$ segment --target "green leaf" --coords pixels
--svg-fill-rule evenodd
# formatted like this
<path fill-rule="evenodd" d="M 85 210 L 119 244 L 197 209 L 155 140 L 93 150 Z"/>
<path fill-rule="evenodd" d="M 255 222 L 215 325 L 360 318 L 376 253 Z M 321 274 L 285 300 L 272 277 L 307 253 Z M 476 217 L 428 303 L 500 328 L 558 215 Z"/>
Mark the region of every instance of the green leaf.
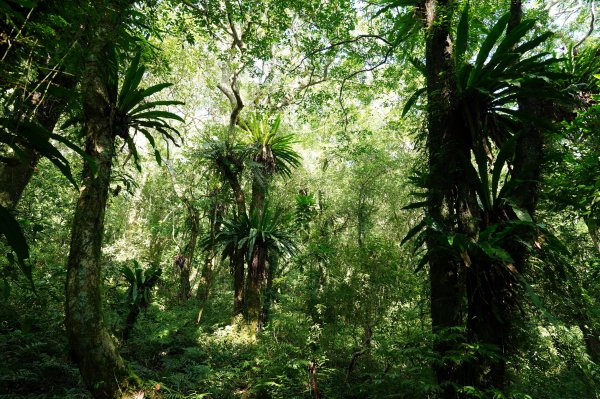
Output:
<path fill-rule="evenodd" d="M 125 77 L 118 96 L 117 105 L 118 108 L 124 111 L 123 105 L 124 105 L 125 98 L 133 92 L 135 92 L 140 83 L 142 78 L 145 71 L 145 67 L 139 67 L 141 53 L 138 52 L 134 57 L 126 71 Z"/>
<path fill-rule="evenodd" d="M 422 201 L 418 202 L 412 203 L 401 208 L 403 210 L 417 209 L 426 207 L 429 203 L 429 201 Z"/>
<path fill-rule="evenodd" d="M 180 101 L 172 100 L 166 100 L 162 101 L 154 101 L 143 104 L 139 106 L 134 109 L 128 114 L 133 115 L 134 115 L 142 111 L 153 108 L 159 106 L 185 105 L 184 104 L 186 103 Z"/>
<path fill-rule="evenodd" d="M 501 261 L 507 263 L 513 263 L 514 261 L 510 255 L 507 251 L 499 247 L 494 247 L 488 242 L 478 242 L 477 245 L 486 255 L 492 259 Z"/>
<path fill-rule="evenodd" d="M 133 108 L 139 105 L 145 98 L 157 93 L 173 85 L 172 83 L 161 83 L 139 91 L 141 90 L 136 90 L 130 93 L 126 93 L 126 95 L 119 109 L 123 112 L 128 112 Z"/>
<path fill-rule="evenodd" d="M 478 53 L 473 70 L 470 75 L 466 86 L 471 87 L 473 82 L 479 74 L 492 49 L 506 28 L 510 15 L 507 13 L 500 18 L 492 28 L 486 37 Z"/>
<path fill-rule="evenodd" d="M 517 206 L 515 206 L 511 204 L 511 207 L 518 219 L 525 222 L 529 222 L 532 223 L 533 221 L 531 216 L 528 211 L 524 209 Z"/>
<path fill-rule="evenodd" d="M 148 111 L 139 113 L 134 116 L 135 119 L 143 119 L 141 118 L 149 119 L 153 119 L 164 118 L 177 120 L 183 122 L 184 122 L 183 118 L 182 118 L 175 114 L 167 111 L 163 111 L 156 110 L 152 111 Z"/>
<path fill-rule="evenodd" d="M 512 49 L 513 46 L 528 32 L 532 29 L 535 24 L 535 20 L 529 19 L 522 22 L 512 29 L 504 38 L 500 43 L 491 59 L 489 64 L 492 65 L 496 63 L 499 58 L 503 56 Z"/>
<path fill-rule="evenodd" d="M 18 258 L 21 262 L 29 257 L 29 248 L 21 227 L 12 214 L 8 209 L 0 205 L 0 234 L 4 235 L 10 248 L 14 251 Z"/>
<path fill-rule="evenodd" d="M 401 242 L 401 245 L 403 245 L 417 234 L 426 227 L 426 222 L 427 221 L 423 220 L 422 221 L 411 229 L 409 231 L 406 236 L 405 236 Z"/>
<path fill-rule="evenodd" d="M 404 117 L 416 102 L 419 98 L 426 90 L 426 88 L 421 88 L 411 95 L 410 97 L 403 108 L 402 115 L 400 116 Z"/>
<path fill-rule="evenodd" d="M 498 186 L 502 170 L 505 164 L 513 157 L 516 148 L 516 144 L 518 137 L 517 133 L 504 143 L 497 156 L 493 166 L 492 177 L 492 187 L 493 203 L 496 204 L 498 197 Z"/>

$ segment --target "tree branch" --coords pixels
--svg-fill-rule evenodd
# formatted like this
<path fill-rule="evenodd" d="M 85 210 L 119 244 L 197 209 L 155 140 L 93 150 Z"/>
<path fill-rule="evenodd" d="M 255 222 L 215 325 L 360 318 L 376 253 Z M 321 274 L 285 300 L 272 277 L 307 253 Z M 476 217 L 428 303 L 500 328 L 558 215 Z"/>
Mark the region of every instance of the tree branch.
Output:
<path fill-rule="evenodd" d="M 573 47 L 574 52 L 578 47 L 582 45 L 587 38 L 589 38 L 594 31 L 595 27 L 595 16 L 594 1 L 592 1 L 591 4 L 591 17 L 590 26 L 588 31 L 584 37 L 576 44 Z"/>

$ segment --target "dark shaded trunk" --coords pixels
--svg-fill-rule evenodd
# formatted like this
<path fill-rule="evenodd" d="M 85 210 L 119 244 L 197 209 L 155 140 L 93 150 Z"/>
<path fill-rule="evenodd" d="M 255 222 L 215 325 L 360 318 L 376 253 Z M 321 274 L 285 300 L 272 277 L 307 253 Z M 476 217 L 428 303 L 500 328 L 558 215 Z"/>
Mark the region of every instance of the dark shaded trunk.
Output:
<path fill-rule="evenodd" d="M 265 263 L 265 286 L 263 298 L 263 301 L 258 328 L 261 329 L 265 327 L 269 320 L 271 306 L 275 298 L 275 293 L 273 289 L 273 279 L 275 271 L 275 264 L 267 261 Z"/>
<path fill-rule="evenodd" d="M 426 243 L 428 250 L 432 330 L 435 335 L 434 350 L 437 354 L 439 361 L 433 366 L 437 381 L 442 388 L 441 398 L 455 398 L 456 394 L 453 384 L 462 382 L 462 371 L 457 363 L 449 360 L 448 355 L 457 349 L 462 340 L 464 305 L 464 293 L 461 280 L 461 262 L 447 253 L 435 249 L 445 245 L 446 235 L 452 232 L 457 211 L 456 202 L 458 183 L 464 180 L 460 163 L 471 159 L 468 155 L 469 147 L 462 145 L 461 132 L 454 129 L 455 122 L 456 92 L 454 79 L 450 29 L 453 1 L 443 1 L 428 0 L 423 3 L 422 15 L 426 22 L 427 33 L 426 48 L 426 71 L 428 106 L 428 138 L 427 142 L 429 174 L 428 181 L 428 214 L 443 230 L 443 234 L 428 229 Z"/>
<path fill-rule="evenodd" d="M 209 220 L 210 226 L 211 245 L 207 250 L 203 268 L 201 274 L 201 278 L 197 293 L 197 297 L 201 302 L 198 316 L 196 321 L 198 325 L 201 321 L 205 310 L 212 286 L 215 257 L 214 241 L 219 229 L 218 221 L 222 216 L 221 208 L 216 201 L 212 210 L 212 214 Z"/>
<path fill-rule="evenodd" d="M 244 284 L 245 280 L 245 247 L 235 250 L 230 259 L 232 263 L 234 283 L 234 301 L 233 305 L 234 315 L 242 314 L 244 310 L 245 300 Z"/>
<path fill-rule="evenodd" d="M 591 320 L 587 317 L 582 317 L 580 323 L 579 321 L 579 326 L 582 332 L 586 350 L 591 360 L 595 363 L 600 365 L 600 333 L 594 328 Z"/>
<path fill-rule="evenodd" d="M 266 263 L 267 249 L 264 243 L 256 241 L 251 262 L 249 266 L 246 297 L 247 307 L 247 316 L 251 331 L 256 332 L 259 328 L 259 324 L 263 301 L 263 287 L 266 274 Z"/>
<path fill-rule="evenodd" d="M 245 300 L 244 295 L 245 265 L 245 257 L 246 251 L 245 246 L 242 248 L 236 248 L 230 256 L 231 267 L 233 271 L 234 289 L 233 315 L 243 314 Z M 237 209 L 237 213 L 236 217 L 240 220 L 247 217 L 246 209 L 245 196 L 240 184 L 238 175 L 233 173 L 227 173 L 225 176 L 232 190 Z"/>
<path fill-rule="evenodd" d="M 14 209 L 22 195 L 25 188 L 29 182 L 38 163 L 41 157 L 39 153 L 31 148 L 25 147 L 22 153 L 24 160 L 15 156 L 2 161 L 2 168 L 0 172 L 0 205 L 10 209 Z"/>
<path fill-rule="evenodd" d="M 467 334 L 469 343 L 477 345 L 479 349 L 476 357 L 467 364 L 467 384 L 483 390 L 492 388 L 503 391 L 506 387 L 506 352 L 511 327 L 512 307 L 513 301 L 512 288 L 514 279 L 503 265 L 483 260 L 474 264 L 466 271 L 467 275 L 466 281 L 468 302 Z"/>
<path fill-rule="evenodd" d="M 526 246 L 515 240 L 507 249 L 513 259 L 514 264 L 506 266 L 498 262 L 482 259 L 467 271 L 467 288 L 469 312 L 467 326 L 469 342 L 481 346 L 480 355 L 469 364 L 471 378 L 469 384 L 481 389 L 490 389 L 505 390 L 508 382 L 506 372 L 506 359 L 514 343 L 510 339 L 513 321 L 519 297 L 519 292 L 516 274 L 524 270 L 529 254 Z M 537 121 L 543 114 L 543 103 L 533 98 L 518 98 L 519 111 L 531 118 L 531 122 L 525 122 L 521 125 L 511 172 L 511 180 L 516 183 L 510 195 L 512 204 L 527 211 L 533 218 L 537 204 L 543 151 L 544 134 Z M 485 229 L 492 223 L 500 224 L 517 218 L 509 204 L 486 215 L 480 229 Z M 521 0 L 510 0 L 510 17 L 507 29 L 508 34 L 521 22 L 522 15 Z M 525 241 L 533 241 L 535 232 L 528 236 L 519 237 Z"/>
<path fill-rule="evenodd" d="M 41 156 L 38 152 L 31 148 L 23 147 L 21 152 L 24 159 L 14 156 L 0 161 L 0 205 L 12 209 L 16 206 L 32 176 Z M 44 100 L 39 106 L 33 122 L 37 123 L 49 132 L 53 131 L 64 108 L 67 102 L 65 98 L 60 98 L 54 99 L 50 98 Z M 72 89 L 75 85 L 74 79 L 60 79 L 56 83 L 67 89 Z"/>
<path fill-rule="evenodd" d="M 249 266 L 247 286 L 247 319 L 252 331 L 257 332 L 261 327 L 261 315 L 263 311 L 264 297 L 264 288 L 268 273 L 267 258 L 268 247 L 258 236 L 253 250 L 251 262 Z M 255 161 L 260 164 L 263 170 L 259 172 L 254 173 L 252 185 L 252 196 L 250 208 L 250 217 L 262 226 L 262 219 L 265 211 L 268 182 L 270 175 L 266 168 L 267 156 L 263 157 L 262 155 L 255 158 Z M 252 226 L 258 229 L 259 226 Z"/>
<path fill-rule="evenodd" d="M 138 307 L 134 305 L 130 307 L 130 310 L 126 319 L 125 322 L 122 335 L 124 341 L 128 341 L 132 330 L 139 315 L 140 311 L 139 305 Z"/>
<path fill-rule="evenodd" d="M 115 153 L 112 108 L 107 102 L 108 94 L 107 80 L 110 45 L 110 35 L 117 30 L 116 13 L 110 12 L 108 7 L 99 6 L 88 12 L 100 20 L 93 21 L 94 30 L 90 34 L 94 40 L 88 49 L 82 82 L 84 125 L 86 137 L 86 153 L 95 162 L 97 169 L 95 174 L 87 162 L 84 166 L 81 187 L 74 215 L 67 269 L 66 296 L 66 327 L 71 353 L 79 368 L 84 382 L 94 397 L 111 399 L 125 397 L 134 385 L 134 380 L 120 355 L 104 321 L 101 294 L 102 279 L 101 260 L 101 250 L 104 228 L 104 219 L 111 173 L 112 159 Z"/>

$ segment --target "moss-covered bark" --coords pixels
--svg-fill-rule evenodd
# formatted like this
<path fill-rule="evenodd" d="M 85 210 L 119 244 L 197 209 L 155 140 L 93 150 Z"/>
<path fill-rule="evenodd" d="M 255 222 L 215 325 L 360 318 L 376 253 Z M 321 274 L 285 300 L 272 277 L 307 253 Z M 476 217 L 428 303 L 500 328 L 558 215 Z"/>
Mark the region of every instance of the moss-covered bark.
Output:
<path fill-rule="evenodd" d="M 124 9 L 125 3 L 116 4 L 98 4 L 89 11 L 94 17 L 89 26 L 91 37 L 85 65 L 82 84 L 84 123 L 86 138 L 85 151 L 95 164 L 95 169 L 88 162 L 84 167 L 80 191 L 74 216 L 68 262 L 66 292 L 66 327 L 72 356 L 78 365 L 85 384 L 95 398 L 119 398 L 129 396 L 134 380 L 118 351 L 115 343 L 104 322 L 101 293 L 102 278 L 101 269 L 101 249 L 104 227 L 104 219 L 110 180 L 112 161 L 115 151 L 114 113 L 108 101 L 108 62 L 112 36 L 118 29 L 119 16 L 117 11 Z"/>

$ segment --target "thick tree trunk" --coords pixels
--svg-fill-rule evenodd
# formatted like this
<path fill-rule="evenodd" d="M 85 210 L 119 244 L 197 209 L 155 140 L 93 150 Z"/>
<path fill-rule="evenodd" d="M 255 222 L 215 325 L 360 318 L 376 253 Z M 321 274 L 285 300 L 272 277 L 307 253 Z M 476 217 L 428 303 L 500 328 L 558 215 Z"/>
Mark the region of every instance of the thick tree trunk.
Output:
<path fill-rule="evenodd" d="M 427 31 L 426 48 L 426 71 L 428 106 L 428 139 L 427 144 L 429 163 L 428 215 L 448 234 L 452 232 L 456 213 L 457 183 L 464 179 L 460 174 L 460 157 L 471 160 L 464 155 L 465 149 L 461 147 L 460 133 L 454 130 L 456 110 L 455 86 L 450 35 L 450 25 L 453 2 L 448 0 L 442 1 L 426 0 L 423 5 L 422 14 L 426 22 Z M 461 263 L 448 254 L 436 250 L 447 238 L 434 231 L 428 231 L 426 243 L 429 253 L 429 270 L 432 330 L 436 336 L 434 345 L 439 361 L 434 367 L 437 380 L 443 390 L 441 398 L 455 398 L 456 394 L 452 384 L 462 382 L 462 371 L 456 363 L 448 360 L 449 353 L 457 349 L 461 339 L 461 333 L 464 323 L 464 293 L 461 280 Z"/>
<path fill-rule="evenodd" d="M 241 248 L 236 248 L 230 256 L 231 267 L 233 271 L 234 283 L 234 291 L 233 312 L 234 316 L 243 313 L 245 300 L 244 295 L 245 265 L 245 261 L 246 247 L 244 246 Z M 243 190 L 240 184 L 238 175 L 229 172 L 225 177 L 229 183 L 233 193 L 237 211 L 236 217 L 240 220 L 247 217 L 245 197 Z"/>
<path fill-rule="evenodd" d="M 251 262 L 249 266 L 247 288 L 247 318 L 252 331 L 256 332 L 262 327 L 260 322 L 264 301 L 263 295 L 264 287 L 268 274 L 267 263 L 267 254 L 268 250 L 266 245 L 258 236 L 253 250 Z M 254 175 L 252 187 L 252 197 L 250 209 L 251 218 L 256 218 L 257 223 L 261 223 L 264 214 L 266 203 L 266 195 L 269 177 L 265 171 L 262 176 Z M 261 157 L 255 160 L 260 163 Z"/>
<path fill-rule="evenodd" d="M 265 265 L 265 288 L 263 296 L 263 301 L 258 328 L 263 329 L 269 321 L 271 306 L 273 302 L 275 294 L 273 290 L 273 279 L 275 270 L 274 269 L 275 264 L 266 260 Z"/>
<path fill-rule="evenodd" d="M 114 137 L 111 126 L 111 110 L 105 100 L 106 89 L 102 78 L 101 55 L 106 48 L 102 48 L 91 54 L 96 58 L 87 61 L 86 74 L 83 90 L 84 102 L 85 128 L 87 136 L 86 151 L 90 158 L 96 162 L 97 172 L 95 176 L 88 163 L 84 167 L 82 185 L 74 216 L 68 265 L 66 293 L 66 326 L 72 354 L 80 369 L 84 382 L 95 398 L 112 398 L 119 397 L 123 391 L 127 391 L 130 375 L 104 323 L 101 295 L 101 247 L 104 228 L 104 218 L 110 179 L 112 158 L 114 154 Z"/>
<path fill-rule="evenodd" d="M 511 348 L 510 335 L 519 294 L 515 274 L 523 271 L 529 254 L 525 245 L 516 242 L 508 248 L 514 263 L 510 269 L 500 263 L 482 259 L 467 271 L 468 319 L 467 325 L 469 342 L 482 346 L 482 354 L 469 364 L 470 385 L 483 389 L 492 388 L 503 391 L 508 383 L 506 375 L 506 359 Z M 523 123 L 517 143 L 511 178 L 516 184 L 511 196 L 512 203 L 522 209 L 526 210 L 534 217 L 538 197 L 540 173 L 543 151 L 543 132 L 535 121 Z M 533 98 L 518 98 L 519 109 L 523 114 L 538 118 L 543 114 L 541 102 Z M 502 223 L 506 221 L 506 215 L 516 215 L 508 205 L 502 210 L 497 210 L 484 218 L 485 223 L 479 227 L 484 230 L 490 223 Z M 522 20 L 521 0 L 511 0 L 510 15 L 507 32 L 513 30 Z"/>
<path fill-rule="evenodd" d="M 198 285 L 197 297 L 201 302 L 197 320 L 198 325 L 201 321 L 205 310 L 212 286 L 215 257 L 214 241 L 219 230 L 218 221 L 222 214 L 221 209 L 223 208 L 219 206 L 218 202 L 215 202 L 212 210 L 212 214 L 209 220 L 210 228 L 211 244 L 207 251 L 201 276 L 201 280 L 199 286 Z"/>
<path fill-rule="evenodd" d="M 86 162 L 84 166 L 81 188 L 74 215 L 67 269 L 66 298 L 66 328 L 72 356 L 77 363 L 85 383 L 95 398 L 119 398 L 128 396 L 134 380 L 120 355 L 104 321 L 101 294 L 102 277 L 101 268 L 101 249 L 104 227 L 104 219 L 113 157 L 115 153 L 112 109 L 108 103 L 108 90 L 106 80 L 108 73 L 109 35 L 115 31 L 116 26 L 108 7 L 99 7 L 93 11 L 100 20 L 94 21 L 93 42 L 88 51 L 88 58 L 85 63 L 82 89 L 83 97 L 84 127 L 86 135 L 86 152 L 96 165 L 96 174 Z"/>
<path fill-rule="evenodd" d="M 467 364 L 467 384 L 483 390 L 493 388 L 503 391 L 506 387 L 506 351 L 511 326 L 512 308 L 513 301 L 511 288 L 514 281 L 513 277 L 502 264 L 481 260 L 470 267 L 467 271 L 467 286 L 468 308 L 467 329 L 469 342 L 480 347 L 478 356 Z"/>
<path fill-rule="evenodd" d="M 129 312 L 124 325 L 122 336 L 124 341 L 128 341 L 132 330 L 138 317 L 140 312 L 140 308 L 136 305 L 132 305 Z"/>
<path fill-rule="evenodd" d="M 248 322 L 252 332 L 257 332 L 259 327 L 260 316 L 262 308 L 263 299 L 262 294 L 266 270 L 265 270 L 267 251 L 265 244 L 257 241 L 255 245 L 251 262 L 248 273 L 247 292 L 247 314 Z"/>

